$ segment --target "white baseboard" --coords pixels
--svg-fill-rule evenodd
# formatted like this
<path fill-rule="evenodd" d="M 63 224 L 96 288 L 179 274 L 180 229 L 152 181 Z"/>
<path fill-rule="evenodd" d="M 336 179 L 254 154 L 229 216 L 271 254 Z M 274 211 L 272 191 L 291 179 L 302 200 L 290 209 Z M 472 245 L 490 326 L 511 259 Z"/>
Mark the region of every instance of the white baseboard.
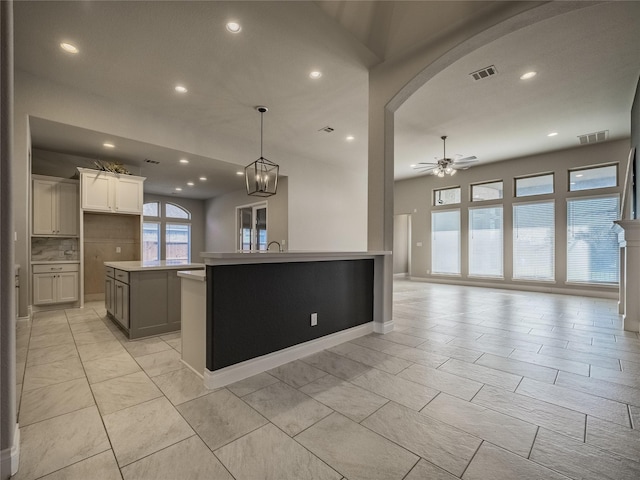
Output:
<path fill-rule="evenodd" d="M 2 472 L 3 474 L 10 469 L 10 475 L 12 476 L 16 474 L 18 470 L 19 465 L 20 443 L 20 433 L 19 426 L 16 422 L 15 428 L 13 445 L 9 448 L 2 450 L 1 455 Z"/>
<path fill-rule="evenodd" d="M 297 345 L 253 359 L 248 360 L 219 370 L 211 371 L 205 368 L 204 377 L 205 386 L 210 389 L 216 389 L 244 379 L 312 354 L 373 332 L 373 321 L 365 324 L 345 330 Z"/>
<path fill-rule="evenodd" d="M 392 332 L 394 329 L 394 324 L 393 320 L 389 320 L 391 321 L 384 322 L 383 324 L 378 323 L 374 323 L 374 332 L 377 333 L 382 334 L 386 334 Z"/>

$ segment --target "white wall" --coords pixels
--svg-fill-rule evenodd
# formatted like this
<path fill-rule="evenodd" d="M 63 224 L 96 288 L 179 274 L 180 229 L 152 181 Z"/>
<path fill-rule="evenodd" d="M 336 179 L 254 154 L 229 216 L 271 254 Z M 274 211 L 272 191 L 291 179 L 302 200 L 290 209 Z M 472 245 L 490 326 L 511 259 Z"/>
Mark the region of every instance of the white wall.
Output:
<path fill-rule="evenodd" d="M 412 277 L 429 279 L 438 282 L 459 283 L 469 285 L 488 285 L 510 288 L 565 292 L 617 297 L 618 287 L 594 287 L 565 283 L 566 273 L 566 198 L 621 193 L 622 187 L 617 187 L 568 193 L 568 169 L 619 162 L 619 179 L 625 170 L 630 146 L 628 139 L 581 147 L 545 154 L 476 166 L 452 176 L 441 178 L 431 175 L 425 175 L 412 179 L 395 182 L 395 214 L 410 214 L 412 227 L 411 264 L 410 269 Z M 552 283 L 517 281 L 511 280 L 512 264 L 512 212 L 514 203 L 538 201 L 554 199 L 556 215 L 555 272 L 556 281 Z M 467 271 L 468 257 L 467 253 L 469 193 L 470 185 L 493 180 L 504 180 L 504 196 L 502 200 L 482 202 L 482 206 L 503 205 L 504 219 L 504 280 L 470 278 Z M 444 206 L 448 208 L 459 208 L 461 212 L 461 261 L 462 271 L 460 276 L 431 275 L 431 212 L 439 207 L 433 207 L 433 189 L 461 186 L 461 204 Z M 551 172 L 555 173 L 555 193 L 550 195 L 515 198 L 513 193 L 514 177 L 518 177 Z M 478 201 L 472 206 L 480 206 Z"/>

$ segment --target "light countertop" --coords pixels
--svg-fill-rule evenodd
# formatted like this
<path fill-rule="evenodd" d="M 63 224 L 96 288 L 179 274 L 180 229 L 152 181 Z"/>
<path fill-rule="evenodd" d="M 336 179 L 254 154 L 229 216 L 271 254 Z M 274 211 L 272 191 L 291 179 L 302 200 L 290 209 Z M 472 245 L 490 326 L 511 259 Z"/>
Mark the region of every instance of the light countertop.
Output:
<path fill-rule="evenodd" d="M 292 251 L 278 252 L 273 250 L 271 251 L 247 252 L 203 252 L 199 254 L 205 261 L 206 265 L 221 265 L 244 264 L 267 263 L 306 262 L 323 261 L 370 259 L 391 255 L 391 251 L 371 251 L 349 252 L 331 251 L 327 252 L 317 251 Z"/>
<path fill-rule="evenodd" d="M 205 264 L 199 263 L 192 263 L 184 261 L 164 261 L 116 261 L 104 262 L 104 266 L 111 267 L 128 272 L 137 271 L 162 270 L 176 270 L 199 269 L 203 269 Z"/>

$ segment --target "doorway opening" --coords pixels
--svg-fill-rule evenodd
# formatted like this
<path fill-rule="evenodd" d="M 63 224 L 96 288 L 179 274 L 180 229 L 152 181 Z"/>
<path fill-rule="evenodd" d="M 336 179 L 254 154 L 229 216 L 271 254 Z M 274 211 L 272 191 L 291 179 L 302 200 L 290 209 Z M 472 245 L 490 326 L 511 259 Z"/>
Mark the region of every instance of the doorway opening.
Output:
<path fill-rule="evenodd" d="M 238 233 L 237 242 L 237 247 L 238 251 L 266 251 L 268 243 L 267 226 L 267 202 L 253 204 L 244 206 L 236 207 L 237 229 Z"/>

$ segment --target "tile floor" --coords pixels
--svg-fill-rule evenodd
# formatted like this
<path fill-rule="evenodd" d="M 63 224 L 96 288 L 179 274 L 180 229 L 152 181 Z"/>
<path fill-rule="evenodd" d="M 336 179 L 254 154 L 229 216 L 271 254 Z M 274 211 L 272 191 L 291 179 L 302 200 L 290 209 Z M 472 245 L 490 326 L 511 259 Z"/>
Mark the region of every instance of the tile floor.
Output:
<path fill-rule="evenodd" d="M 373 334 L 290 363 L 216 391 L 205 390 L 200 379 L 181 364 L 179 333 L 130 342 L 106 317 L 101 303 L 87 304 L 86 308 L 37 314 L 31 323 L 18 326 L 19 421 L 21 430 L 21 464 L 16 479 L 247 479 L 387 479 L 640 479 L 640 337 L 622 330 L 616 301 L 579 297 L 440 285 L 399 280 L 394 285 L 394 332 L 384 335 Z"/>

